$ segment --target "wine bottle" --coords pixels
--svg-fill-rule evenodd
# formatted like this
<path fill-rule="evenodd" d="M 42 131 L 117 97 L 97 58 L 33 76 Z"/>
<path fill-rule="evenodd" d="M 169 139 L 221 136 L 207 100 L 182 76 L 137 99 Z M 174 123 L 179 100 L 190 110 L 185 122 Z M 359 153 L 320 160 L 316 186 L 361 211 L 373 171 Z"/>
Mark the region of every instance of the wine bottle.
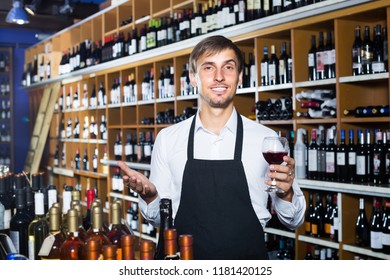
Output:
<path fill-rule="evenodd" d="M 7 180 L 6 176 L 2 176 L 1 178 L 0 176 L 0 203 L 2 206 L 1 208 L 3 209 L 0 214 L 1 215 L 0 220 L 2 220 L 1 226 L 0 229 L 0 233 L 3 233 L 8 235 L 10 234 L 9 229 L 10 231 L 10 223 L 12 216 L 12 198 L 9 196 L 7 184 Z"/>
<path fill-rule="evenodd" d="M 384 154 L 386 160 L 385 161 L 385 183 L 390 184 L 390 130 L 387 131 L 387 132 L 383 134 L 383 138 Z"/>
<path fill-rule="evenodd" d="M 336 150 L 337 148 L 335 143 L 334 142 L 334 131 L 331 127 L 330 129 L 328 129 L 329 142 L 327 146 L 326 147 L 326 179 L 330 181 L 335 181 L 336 177 L 336 168 L 337 164 L 336 159 Z"/>
<path fill-rule="evenodd" d="M 169 229 L 165 229 L 163 233 L 164 237 L 164 252 L 165 256 L 164 259 L 167 260 L 179 260 L 180 256 L 178 255 L 177 244 L 177 234 L 176 229 L 172 228 L 167 228 Z"/>
<path fill-rule="evenodd" d="M 386 69 L 384 61 L 384 52 L 383 47 L 382 32 L 381 25 L 377 24 L 374 29 L 374 35 L 373 50 L 372 71 L 374 74 L 377 73 L 381 73 L 386 72 Z"/>
<path fill-rule="evenodd" d="M 383 248 L 382 241 L 382 231 L 383 223 L 380 208 L 380 202 L 378 199 L 374 199 L 374 210 L 372 214 L 371 220 L 370 231 L 370 246 L 371 250 L 377 252 L 381 252 Z"/>
<path fill-rule="evenodd" d="M 266 45 L 263 49 L 263 57 L 261 61 L 261 85 L 264 86 L 268 86 L 269 84 L 269 63 L 268 52 L 268 48 Z"/>
<path fill-rule="evenodd" d="M 193 258 L 193 236 L 190 234 L 181 234 L 183 235 L 179 235 L 179 239 L 180 257 L 181 260 L 192 260 Z"/>
<path fill-rule="evenodd" d="M 370 38 L 370 26 L 365 26 L 363 40 L 361 50 L 362 66 L 363 74 L 372 74 L 372 68 L 373 50 L 373 46 L 372 42 Z"/>
<path fill-rule="evenodd" d="M 140 259 L 143 260 L 153 260 L 154 258 L 155 253 L 156 249 L 156 246 L 154 242 L 150 240 L 141 240 L 139 248 L 140 252 Z"/>
<path fill-rule="evenodd" d="M 110 244 L 110 241 L 105 231 L 103 223 L 103 209 L 101 203 L 96 203 L 95 206 L 92 203 L 91 210 L 92 224 L 90 228 L 87 232 L 87 240 L 86 242 L 91 239 L 95 239 L 100 241 L 99 242 L 103 245 Z"/>
<path fill-rule="evenodd" d="M 78 211 L 75 209 L 69 209 L 67 213 L 67 229 L 66 238 L 65 242 L 61 245 L 60 250 L 60 260 L 79 260 L 83 259 L 83 244 L 82 240 L 78 237 Z"/>
<path fill-rule="evenodd" d="M 324 233 L 324 208 L 322 202 L 322 196 L 320 193 L 316 193 L 316 204 L 312 222 L 311 230 L 312 236 L 317 237 L 323 237 Z"/>
<path fill-rule="evenodd" d="M 52 206 L 49 211 L 49 233 L 46 237 L 42 245 L 38 254 L 41 258 L 41 260 L 60 260 L 60 249 L 62 245 L 65 241 L 65 237 L 62 232 L 60 227 L 61 223 L 61 208 L 54 206 Z"/>
<path fill-rule="evenodd" d="M 287 49 L 286 42 L 282 42 L 281 53 L 279 59 L 279 80 L 280 84 L 282 84 L 291 83 L 292 79 L 293 78 L 289 75 L 291 74 L 289 70 L 289 62 L 291 59 L 287 53 Z"/>
<path fill-rule="evenodd" d="M 339 226 L 338 209 L 337 198 L 337 194 L 334 194 L 333 197 L 333 220 L 331 226 L 330 233 L 330 237 L 332 241 L 338 242 Z"/>
<path fill-rule="evenodd" d="M 294 148 L 295 168 L 295 174 L 296 178 L 301 179 L 306 178 L 306 164 L 305 160 L 307 151 L 307 147 L 306 146 L 303 142 L 303 136 L 306 132 L 307 131 L 301 128 L 297 130 L 298 135 L 297 138 Z"/>
<path fill-rule="evenodd" d="M 122 248 L 122 260 L 135 260 L 135 238 L 133 235 L 129 234 L 126 234 L 121 236 L 121 243 L 120 241 Z"/>
<path fill-rule="evenodd" d="M 373 174 L 372 167 L 373 169 L 372 162 L 372 157 L 373 159 L 372 150 L 371 137 L 371 133 L 370 129 L 366 129 L 366 140 L 364 150 L 365 148 L 366 156 L 366 172 L 367 182 L 370 183 L 372 182 L 372 172 Z"/>
<path fill-rule="evenodd" d="M 26 207 L 26 194 L 25 189 L 15 189 L 15 196 L 16 194 L 15 200 L 16 214 L 11 217 L 10 224 L 10 237 L 12 241 L 16 248 L 17 252 L 25 256 L 29 256 L 28 230 L 31 219 L 27 212 Z"/>
<path fill-rule="evenodd" d="M 312 220 L 314 216 L 314 210 L 315 210 L 314 206 L 313 193 L 311 192 L 309 192 L 308 203 L 308 208 L 306 209 L 304 227 L 305 225 L 305 231 L 306 235 L 311 235 L 312 231 L 311 229 L 312 221 Z"/>
<path fill-rule="evenodd" d="M 271 85 L 275 85 L 279 84 L 279 61 L 276 55 L 276 52 L 275 45 L 271 45 L 271 55 L 268 64 L 268 74 L 269 84 Z"/>
<path fill-rule="evenodd" d="M 356 181 L 356 146 L 354 142 L 354 130 L 350 128 L 349 133 L 349 137 L 347 149 L 347 168 L 348 170 L 346 174 L 348 174 L 347 181 L 347 182 L 351 183 L 355 181 Z"/>
<path fill-rule="evenodd" d="M 366 168 L 367 162 L 367 153 L 365 145 L 364 137 L 364 133 L 360 130 L 358 130 L 358 143 L 359 143 L 356 148 L 356 182 L 361 183 L 366 183 L 367 181 L 367 166 Z"/>
<path fill-rule="evenodd" d="M 372 147 L 372 155 L 371 159 L 372 173 L 371 178 L 372 176 L 372 183 L 378 185 L 380 185 L 386 183 L 385 176 L 386 169 L 385 171 L 386 160 L 384 150 L 384 146 L 382 140 L 382 131 L 379 129 L 375 132 L 376 140 Z"/>
<path fill-rule="evenodd" d="M 318 172 L 318 180 L 326 180 L 326 150 L 327 148 L 324 129 L 320 131 L 320 143 L 318 149 L 318 156 L 317 160 Z"/>
<path fill-rule="evenodd" d="M 361 30 L 360 25 L 355 26 L 355 38 L 352 47 L 352 73 L 354 76 L 363 74 L 362 56 L 361 55 L 362 49 Z"/>
<path fill-rule="evenodd" d="M 95 197 L 95 193 L 93 189 L 89 189 L 90 186 L 87 186 L 86 194 L 87 202 L 87 208 L 85 216 L 83 218 L 83 226 L 86 231 L 87 231 L 90 229 L 91 225 L 91 205 Z M 89 185 L 89 180 L 88 183 Z"/>
<path fill-rule="evenodd" d="M 113 244 L 107 244 L 102 246 L 102 260 L 117 260 L 118 256 L 117 251 L 118 253 L 118 246 Z"/>
<path fill-rule="evenodd" d="M 116 140 L 114 144 L 114 150 L 115 160 L 121 160 L 122 158 L 122 148 L 123 150 L 121 139 L 120 140 L 120 135 L 118 132 L 116 135 Z"/>
<path fill-rule="evenodd" d="M 327 79 L 335 78 L 335 51 L 334 46 L 332 42 L 332 33 L 329 29 L 327 32 L 325 48 L 324 53 L 324 78 Z"/>
<path fill-rule="evenodd" d="M 382 252 L 389 255 L 390 253 L 390 202 L 386 202 L 385 207 L 386 205 L 384 219 L 382 229 L 382 245 L 383 247 Z"/>
<path fill-rule="evenodd" d="M 316 42 L 316 37 L 317 36 L 313 35 L 311 37 L 311 47 L 308 52 L 308 70 L 309 76 L 308 74 L 309 81 L 317 80 L 317 76 L 316 55 L 317 51 Z"/>
<path fill-rule="evenodd" d="M 110 230 L 107 236 L 112 244 L 117 246 L 117 250 L 116 252 L 118 261 L 122 259 L 122 251 L 121 240 L 122 236 L 128 234 L 123 228 L 121 222 L 122 210 L 120 201 L 114 201 L 110 206 L 110 224 L 109 226 Z"/>
<path fill-rule="evenodd" d="M 311 141 L 308 150 L 308 179 L 316 180 L 318 177 L 318 151 L 319 147 L 317 143 L 317 133 L 316 129 L 312 129 L 311 134 Z"/>
<path fill-rule="evenodd" d="M 159 238 L 157 244 L 155 259 L 159 259 L 160 260 L 164 259 L 165 255 L 164 250 L 164 234 L 165 230 L 173 228 L 172 207 L 172 200 L 168 198 L 161 198 L 159 203 L 160 211 L 160 219 Z"/>
<path fill-rule="evenodd" d="M 334 214 L 333 202 L 333 198 L 332 194 L 328 193 L 326 196 L 326 210 L 324 214 L 324 237 L 330 238 L 331 234 L 331 228 L 333 224 Z"/>
<path fill-rule="evenodd" d="M 360 198 L 359 201 L 359 212 L 355 225 L 355 243 L 357 246 L 364 247 L 369 246 L 370 242 L 370 226 L 369 226 L 365 210 L 364 199 L 365 198 Z"/>
<path fill-rule="evenodd" d="M 348 155 L 347 146 L 345 142 L 345 130 L 343 129 L 341 130 L 340 131 L 340 144 L 337 146 L 336 151 L 336 169 L 337 181 L 340 182 L 347 182 L 348 178 L 349 178 L 348 159 Z"/>
<path fill-rule="evenodd" d="M 43 193 L 35 193 L 35 217 L 33 221 L 29 224 L 28 231 L 28 238 L 29 250 L 28 255 L 30 260 L 36 260 L 40 259 L 38 253 L 42 245 L 45 238 L 49 232 L 49 225 L 47 220 L 45 216 L 44 207 L 44 197 Z"/>

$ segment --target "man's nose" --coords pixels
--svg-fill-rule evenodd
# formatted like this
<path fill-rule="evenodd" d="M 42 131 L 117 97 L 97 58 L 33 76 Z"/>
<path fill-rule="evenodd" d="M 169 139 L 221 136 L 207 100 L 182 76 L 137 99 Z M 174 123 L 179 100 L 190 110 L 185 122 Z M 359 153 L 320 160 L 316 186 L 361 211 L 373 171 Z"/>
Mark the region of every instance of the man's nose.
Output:
<path fill-rule="evenodd" d="M 214 75 L 214 80 L 220 82 L 224 80 L 224 76 L 223 69 L 221 68 L 217 68 L 214 74 L 215 76 Z"/>

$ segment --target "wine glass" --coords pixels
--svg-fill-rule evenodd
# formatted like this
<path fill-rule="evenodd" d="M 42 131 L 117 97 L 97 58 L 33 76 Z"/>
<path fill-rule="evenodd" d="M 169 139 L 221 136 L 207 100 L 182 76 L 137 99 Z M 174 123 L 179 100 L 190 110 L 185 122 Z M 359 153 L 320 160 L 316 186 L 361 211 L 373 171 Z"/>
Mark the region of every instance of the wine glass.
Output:
<path fill-rule="evenodd" d="M 282 164 L 284 156 L 288 155 L 289 151 L 289 143 L 286 137 L 270 136 L 263 139 L 262 149 L 262 153 L 265 160 L 270 164 Z M 267 192 L 286 193 L 284 190 L 277 187 L 275 178 L 273 178 L 270 187 L 269 185 L 266 189 Z"/>

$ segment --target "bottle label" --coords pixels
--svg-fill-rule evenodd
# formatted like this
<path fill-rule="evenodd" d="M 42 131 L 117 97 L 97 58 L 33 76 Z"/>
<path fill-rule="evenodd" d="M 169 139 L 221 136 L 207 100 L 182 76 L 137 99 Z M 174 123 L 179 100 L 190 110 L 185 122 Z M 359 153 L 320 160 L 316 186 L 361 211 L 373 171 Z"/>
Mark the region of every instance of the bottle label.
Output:
<path fill-rule="evenodd" d="M 376 176 L 380 175 L 380 168 L 381 164 L 380 155 L 379 153 L 374 153 L 373 156 L 373 175 L 377 175 Z"/>
<path fill-rule="evenodd" d="M 317 150 L 309 150 L 308 153 L 308 170 L 311 171 L 316 171 L 318 170 L 317 161 Z"/>
<path fill-rule="evenodd" d="M 356 152 L 349 152 L 348 155 L 348 161 L 349 165 L 356 165 Z"/>
<path fill-rule="evenodd" d="M 345 164 L 345 153 L 339 152 L 337 154 L 337 165 L 340 166 L 345 166 L 346 162 Z"/>
<path fill-rule="evenodd" d="M 311 232 L 313 235 L 317 235 L 318 233 L 318 225 L 314 224 L 312 224 L 311 227 Z"/>
<path fill-rule="evenodd" d="M 359 154 L 356 158 L 356 174 L 359 175 L 366 175 L 366 161 L 365 156 L 360 156 Z"/>
<path fill-rule="evenodd" d="M 382 232 L 371 231 L 370 234 L 370 242 L 371 248 L 376 249 L 381 249 L 383 248 L 382 241 Z"/>
<path fill-rule="evenodd" d="M 390 233 L 383 233 L 382 231 L 382 245 L 389 246 L 390 246 Z"/>
<path fill-rule="evenodd" d="M 28 241 L 28 257 L 30 260 L 34 260 L 35 258 L 35 237 L 30 235 L 29 234 Z"/>
<path fill-rule="evenodd" d="M 9 229 L 10 227 L 11 215 L 12 217 L 11 213 L 11 209 L 5 209 L 4 214 L 4 229 Z"/>
<path fill-rule="evenodd" d="M 276 84 L 276 65 L 274 64 L 269 64 L 269 70 L 268 68 L 269 74 L 269 80 L 271 84 Z"/>
<path fill-rule="evenodd" d="M 132 155 L 133 153 L 133 147 L 130 143 L 130 145 L 125 145 L 125 155 Z"/>
<path fill-rule="evenodd" d="M 380 73 L 385 72 L 385 67 L 383 62 L 372 62 L 372 69 L 373 73 Z"/>
<path fill-rule="evenodd" d="M 332 152 L 327 152 L 326 155 L 326 172 L 329 173 L 335 173 L 335 154 Z"/>
<path fill-rule="evenodd" d="M 324 70 L 324 52 L 317 52 L 316 55 L 316 68 L 317 72 L 323 72 Z"/>
<path fill-rule="evenodd" d="M 55 236 L 53 234 L 49 234 L 44 240 L 38 254 L 40 256 L 47 256 L 49 255 L 55 241 Z"/>
<path fill-rule="evenodd" d="M 314 55 L 313 53 L 309 53 L 308 56 L 308 66 L 310 67 L 314 67 L 315 65 Z"/>

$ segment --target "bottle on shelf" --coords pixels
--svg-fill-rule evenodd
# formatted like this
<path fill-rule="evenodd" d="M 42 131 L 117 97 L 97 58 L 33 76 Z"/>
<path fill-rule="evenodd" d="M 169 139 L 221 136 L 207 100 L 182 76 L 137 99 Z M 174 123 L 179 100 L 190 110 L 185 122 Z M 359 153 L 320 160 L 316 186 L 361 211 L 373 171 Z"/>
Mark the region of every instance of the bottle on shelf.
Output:
<path fill-rule="evenodd" d="M 341 182 L 347 182 L 349 178 L 349 171 L 348 152 L 348 148 L 345 142 L 345 130 L 341 128 L 340 133 L 340 144 L 337 146 L 336 151 L 336 174 L 337 178 L 336 181 Z"/>
<path fill-rule="evenodd" d="M 316 180 L 318 177 L 318 150 L 319 148 L 317 142 L 317 133 L 316 129 L 312 129 L 311 132 L 311 141 L 308 150 L 308 173 L 307 175 L 308 179 Z"/>
<path fill-rule="evenodd" d="M 312 232 L 312 236 L 317 237 L 323 237 L 324 235 L 324 209 L 322 201 L 322 196 L 320 193 L 316 193 L 316 198 L 315 200 L 316 202 L 314 214 L 311 227 Z"/>
<path fill-rule="evenodd" d="M 311 229 L 312 221 L 314 214 L 315 209 L 314 206 L 313 194 L 310 190 L 308 200 L 308 208 L 306 209 L 304 227 L 305 225 L 305 231 L 306 235 L 311 235 L 312 231 Z"/>
<path fill-rule="evenodd" d="M 386 183 L 385 173 L 386 163 L 385 153 L 384 149 L 385 147 L 383 144 L 382 137 L 383 133 L 379 128 L 375 133 L 375 142 L 372 146 L 372 155 L 371 159 L 372 173 L 371 177 L 372 179 L 372 183 L 376 185 L 380 185 Z"/>
<path fill-rule="evenodd" d="M 338 236 L 339 234 L 339 219 L 337 198 L 337 194 L 333 194 L 333 220 L 331 225 L 330 234 L 330 239 L 336 242 L 340 241 L 339 240 Z"/>
<path fill-rule="evenodd" d="M 345 181 L 351 183 L 356 181 L 356 146 L 354 142 L 354 130 L 350 128 L 349 133 L 349 138 L 347 148 L 347 163 L 348 161 L 347 170 L 347 176 L 344 176 L 348 179 Z"/>
<path fill-rule="evenodd" d="M 355 26 L 355 38 L 352 47 L 352 73 L 354 76 L 363 74 L 362 55 L 361 57 L 362 51 L 361 28 L 360 25 Z"/>
<path fill-rule="evenodd" d="M 316 42 L 316 37 L 317 36 L 313 35 L 311 37 L 311 47 L 308 52 L 308 69 L 309 77 L 308 75 L 309 81 L 312 81 L 317 80 L 317 76 L 316 55 L 317 51 Z"/>
<path fill-rule="evenodd" d="M 336 159 L 336 149 L 337 149 L 336 145 L 334 141 L 334 132 L 333 128 L 331 128 L 327 130 L 328 134 L 329 142 L 326 146 L 326 179 L 330 181 L 335 181 L 336 177 L 336 168 L 337 164 Z"/>
<path fill-rule="evenodd" d="M 326 205 L 324 215 L 324 237 L 330 238 L 331 234 L 331 228 L 333 224 L 334 214 L 333 196 L 332 195 L 331 193 L 327 193 L 326 196 Z"/>
<path fill-rule="evenodd" d="M 269 84 L 271 85 L 275 85 L 279 84 L 279 61 L 276 55 L 276 50 L 275 45 L 271 45 L 271 55 L 269 59 L 268 66 L 268 74 Z"/>
<path fill-rule="evenodd" d="M 122 150 L 123 148 L 121 140 L 120 133 L 117 133 L 116 136 L 116 140 L 114 144 L 114 152 L 115 160 L 121 160 L 122 158 Z"/>
<path fill-rule="evenodd" d="M 373 44 L 370 37 L 370 26 L 366 25 L 364 29 L 364 33 L 363 40 L 361 46 L 361 52 L 362 70 L 362 74 L 371 74 L 373 73 L 372 69 L 373 49 Z"/>
<path fill-rule="evenodd" d="M 269 81 L 269 64 L 268 51 L 268 47 L 266 46 L 264 46 L 263 51 L 263 57 L 261 61 L 261 85 L 263 86 L 267 86 L 270 84 Z"/>
<path fill-rule="evenodd" d="M 381 212 L 380 207 L 380 200 L 375 198 L 373 204 L 374 210 L 372 214 L 370 226 L 369 230 L 370 232 L 370 246 L 371 250 L 377 252 L 381 252 L 383 248 L 382 239 L 382 230 L 383 224 Z"/>
<path fill-rule="evenodd" d="M 374 28 L 374 32 L 373 51 L 372 70 L 373 74 L 386 72 L 386 70 L 384 58 L 383 41 L 382 36 L 382 29 L 380 24 L 377 24 Z"/>
<path fill-rule="evenodd" d="M 390 203 L 388 200 L 385 205 L 385 211 L 382 229 L 382 234 L 381 238 L 382 242 L 382 247 L 383 245 L 382 252 L 385 254 L 390 254 Z"/>
<path fill-rule="evenodd" d="M 360 198 L 359 201 L 359 212 L 355 225 L 355 244 L 358 246 L 362 247 L 366 247 L 370 245 L 370 226 L 369 226 L 365 210 L 364 199 L 365 198 Z"/>
<path fill-rule="evenodd" d="M 298 134 L 296 142 L 294 146 L 295 169 L 295 176 L 297 179 L 301 179 L 306 178 L 306 166 L 307 148 L 305 144 L 303 142 L 303 136 L 306 132 L 306 130 L 300 127 L 297 131 Z"/>
<path fill-rule="evenodd" d="M 324 59 L 325 53 L 324 36 L 322 31 L 320 31 L 319 34 L 318 44 L 316 50 L 316 79 L 319 80 L 325 79 L 325 63 Z"/>

